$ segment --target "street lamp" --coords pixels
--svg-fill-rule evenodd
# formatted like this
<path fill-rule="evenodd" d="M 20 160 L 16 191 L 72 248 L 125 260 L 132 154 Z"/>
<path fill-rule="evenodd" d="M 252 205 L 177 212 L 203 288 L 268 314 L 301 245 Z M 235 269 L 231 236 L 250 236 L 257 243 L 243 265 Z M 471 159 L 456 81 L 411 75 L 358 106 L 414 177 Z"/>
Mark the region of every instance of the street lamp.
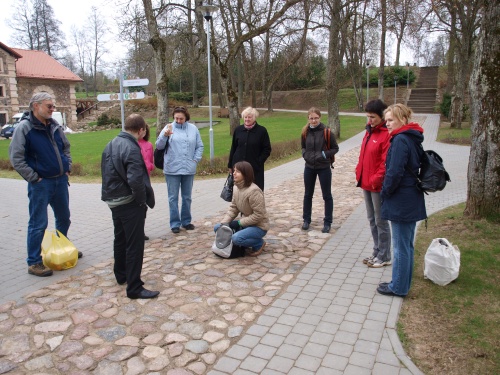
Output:
<path fill-rule="evenodd" d="M 198 7 L 199 12 L 200 11 L 207 22 L 207 49 L 208 71 L 208 86 L 209 108 L 209 123 L 210 127 L 209 131 L 210 151 L 210 160 L 211 166 L 213 166 L 214 158 L 214 148 L 212 120 L 212 106 L 211 83 L 211 70 L 210 53 L 210 49 L 211 31 L 210 22 L 212 18 L 212 14 L 218 10 L 218 6 L 208 5 L 202 5 Z"/>
<path fill-rule="evenodd" d="M 396 104 L 397 87 L 397 82 L 399 78 L 398 76 L 394 76 L 394 104 Z"/>
<path fill-rule="evenodd" d="M 367 89 L 367 103 L 369 100 L 369 73 L 370 61 L 368 58 L 366 61 L 366 71 L 367 77 L 366 81 Z"/>
<path fill-rule="evenodd" d="M 409 90 L 409 81 L 410 63 L 408 62 L 406 63 L 407 69 L 407 93 Z"/>

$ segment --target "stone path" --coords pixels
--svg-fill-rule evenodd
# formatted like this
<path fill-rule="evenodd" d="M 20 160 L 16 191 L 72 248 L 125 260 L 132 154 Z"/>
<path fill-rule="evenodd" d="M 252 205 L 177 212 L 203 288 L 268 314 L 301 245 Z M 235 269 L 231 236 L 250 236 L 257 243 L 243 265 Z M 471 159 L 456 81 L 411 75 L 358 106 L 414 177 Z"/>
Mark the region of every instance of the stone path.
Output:
<path fill-rule="evenodd" d="M 0 251 L 6 262 L 0 266 L 2 285 L 0 312 L 0 373 L 154 374 L 253 374 L 418 373 L 418 369 L 405 357 L 394 329 L 402 299 L 376 295 L 375 288 L 379 281 L 390 277 L 391 269 L 369 269 L 359 261 L 371 251 L 371 241 L 360 189 L 354 188 L 354 168 L 361 139 L 360 135 L 342 143 L 334 174 L 335 223 L 341 226 L 334 234 L 321 234 L 322 201 L 319 186 L 314 199 L 312 231 L 300 231 L 303 187 L 301 177 L 303 162 L 298 160 L 266 173 L 266 203 L 271 216 L 272 227 L 266 238 L 268 245 L 264 254 L 256 258 L 221 260 L 210 253 L 214 223 L 218 222 L 227 205 L 218 196 L 224 180 L 196 181 L 193 206 L 197 230 L 174 235 L 169 231 L 165 184 L 155 184 L 158 207 L 148 213 L 146 232 L 153 239 L 147 242 L 143 274 L 147 287 L 162 291 L 158 300 L 130 300 L 125 297 L 125 286 L 117 286 L 112 273 L 111 251 L 112 231 L 109 210 L 99 199 L 99 185 L 75 185 L 71 187 L 72 226 L 70 230 L 71 238 L 85 255 L 76 267 L 45 279 L 35 278 L 26 273 L 24 242 L 27 216 L 26 197 L 14 197 L 0 217 L 0 225 L 16 228 L 1 244 Z M 444 192 L 433 195 L 439 203 L 428 211 L 465 199 L 463 186 L 454 193 L 455 171 L 450 169 L 453 182 Z M 0 179 L 0 188 L 26 190 L 24 181 Z M 446 161 L 457 155 L 457 148 L 439 145 L 436 149 Z M 429 130 L 436 127 L 438 116 L 428 116 L 424 127 Z M 460 158 L 468 158 L 468 148 L 462 148 Z M 452 165 L 466 170 L 466 162 Z M 442 198 L 448 193 L 455 198 L 448 200 Z"/>

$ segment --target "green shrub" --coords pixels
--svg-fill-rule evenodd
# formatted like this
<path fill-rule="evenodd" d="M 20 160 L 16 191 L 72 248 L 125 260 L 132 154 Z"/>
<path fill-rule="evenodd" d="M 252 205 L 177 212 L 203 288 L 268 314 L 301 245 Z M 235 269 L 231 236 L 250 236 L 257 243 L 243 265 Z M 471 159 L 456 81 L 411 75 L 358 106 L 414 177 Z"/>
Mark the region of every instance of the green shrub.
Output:
<path fill-rule="evenodd" d="M 450 93 L 444 93 L 443 96 L 443 98 L 439 106 L 440 107 L 440 111 L 445 117 L 449 118 L 450 111 L 451 107 L 451 103 L 452 97 Z"/>
<path fill-rule="evenodd" d="M 100 115 L 97 120 L 97 124 L 98 126 L 114 124 L 113 125 L 121 124 L 121 120 L 116 118 L 110 117 L 105 113 L 104 113 Z"/>
<path fill-rule="evenodd" d="M 411 84 L 416 80 L 416 76 L 413 70 L 408 71 L 406 67 L 398 66 L 391 67 L 386 67 L 384 70 L 384 87 L 394 87 L 394 77 L 397 77 L 397 85 L 406 85 L 409 77 L 409 83 Z M 371 68 L 369 71 L 369 84 L 372 88 L 378 86 L 378 68 Z M 363 85 L 366 85 L 366 70 L 363 79 Z"/>

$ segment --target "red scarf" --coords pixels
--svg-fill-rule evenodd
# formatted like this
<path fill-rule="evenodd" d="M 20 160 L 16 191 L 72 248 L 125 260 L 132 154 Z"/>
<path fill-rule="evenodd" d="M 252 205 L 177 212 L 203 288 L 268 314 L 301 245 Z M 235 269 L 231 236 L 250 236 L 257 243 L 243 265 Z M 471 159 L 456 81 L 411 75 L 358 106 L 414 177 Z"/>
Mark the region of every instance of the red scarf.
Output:
<path fill-rule="evenodd" d="M 391 138 L 400 133 L 409 130 L 415 130 L 423 134 L 424 130 L 419 124 L 415 123 L 409 123 L 407 124 L 402 126 L 401 128 L 394 130 L 390 133 Z"/>

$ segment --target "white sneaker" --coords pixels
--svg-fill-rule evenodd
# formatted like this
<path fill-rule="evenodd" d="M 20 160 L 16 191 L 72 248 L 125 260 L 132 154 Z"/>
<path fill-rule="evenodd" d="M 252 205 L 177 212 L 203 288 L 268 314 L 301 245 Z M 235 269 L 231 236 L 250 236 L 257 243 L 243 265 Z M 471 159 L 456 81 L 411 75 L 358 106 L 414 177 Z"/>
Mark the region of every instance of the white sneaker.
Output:
<path fill-rule="evenodd" d="M 390 260 L 386 261 L 382 261 L 375 257 L 375 258 L 367 263 L 368 267 L 375 268 L 380 268 L 382 267 L 391 265 L 392 263 Z"/>
<path fill-rule="evenodd" d="M 366 264 L 367 264 L 375 258 L 376 257 L 372 255 L 372 256 L 367 257 L 363 259 L 363 263 Z"/>

